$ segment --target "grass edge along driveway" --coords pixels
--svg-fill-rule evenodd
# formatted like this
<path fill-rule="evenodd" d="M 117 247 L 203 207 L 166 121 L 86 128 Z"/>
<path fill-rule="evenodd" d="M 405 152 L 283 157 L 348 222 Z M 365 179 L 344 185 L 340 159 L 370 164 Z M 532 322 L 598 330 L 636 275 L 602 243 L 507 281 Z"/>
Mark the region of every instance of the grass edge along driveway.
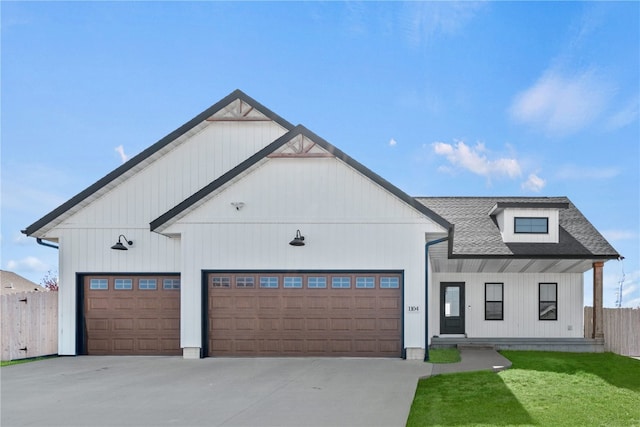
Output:
<path fill-rule="evenodd" d="M 486 371 L 440 375 L 420 380 L 416 392 L 406 426 L 467 425 L 490 425 L 619 426 L 640 426 L 640 361 L 611 353 L 575 353 L 516 351 L 501 351 L 502 355 L 513 362 L 512 368 L 498 373 Z"/>

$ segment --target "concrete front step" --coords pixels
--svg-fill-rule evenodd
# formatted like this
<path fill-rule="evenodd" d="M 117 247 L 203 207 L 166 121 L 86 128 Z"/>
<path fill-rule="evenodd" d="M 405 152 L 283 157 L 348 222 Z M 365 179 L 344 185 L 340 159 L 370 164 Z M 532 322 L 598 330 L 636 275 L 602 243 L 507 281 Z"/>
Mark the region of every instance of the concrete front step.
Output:
<path fill-rule="evenodd" d="M 443 336 L 437 337 L 433 336 L 431 340 L 430 348 L 464 348 L 471 345 L 473 348 L 486 347 L 498 350 L 531 350 L 550 351 L 573 352 L 604 352 L 604 339 L 578 338 L 480 338 Z"/>

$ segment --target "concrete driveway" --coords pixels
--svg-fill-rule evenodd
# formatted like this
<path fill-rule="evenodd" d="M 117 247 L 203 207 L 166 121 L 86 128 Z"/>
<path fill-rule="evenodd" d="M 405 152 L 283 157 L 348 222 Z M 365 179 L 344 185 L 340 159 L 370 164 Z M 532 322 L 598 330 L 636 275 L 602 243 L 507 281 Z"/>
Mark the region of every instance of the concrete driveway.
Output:
<path fill-rule="evenodd" d="M 138 357 L 83 356 L 79 357 L 64 357 L 1 368 L 1 423 L 2 427 L 17 426 L 320 426 L 404 426 L 419 378 L 430 374 L 432 365 L 418 361 L 406 361 L 398 359 L 317 358 L 212 358 L 197 360 L 185 360 L 179 357 Z"/>

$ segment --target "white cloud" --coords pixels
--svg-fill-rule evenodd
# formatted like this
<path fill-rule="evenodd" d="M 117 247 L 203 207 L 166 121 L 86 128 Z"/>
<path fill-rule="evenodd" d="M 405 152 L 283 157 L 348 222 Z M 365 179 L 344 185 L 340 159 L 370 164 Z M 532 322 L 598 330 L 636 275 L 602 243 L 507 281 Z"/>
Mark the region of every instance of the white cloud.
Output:
<path fill-rule="evenodd" d="M 481 143 L 477 143 L 475 147 L 469 147 L 463 141 L 458 141 L 453 145 L 441 142 L 434 142 L 433 147 L 435 153 L 446 157 L 450 164 L 467 170 L 478 175 L 487 177 L 505 175 L 511 178 L 514 178 L 521 175 L 521 169 L 517 160 L 513 158 L 500 158 L 493 160 L 487 158 L 485 145 Z"/>
<path fill-rule="evenodd" d="M 12 239 L 12 243 L 19 246 L 26 246 L 34 244 L 35 240 L 32 238 L 30 238 L 23 234 L 19 232 L 18 232 L 13 235 Z"/>
<path fill-rule="evenodd" d="M 556 174 L 556 179 L 569 180 L 598 180 L 614 178 L 620 174 L 620 170 L 615 167 L 580 167 L 572 164 L 568 164 L 559 168 Z"/>
<path fill-rule="evenodd" d="M 532 173 L 528 177 L 527 181 L 523 182 L 521 186 L 523 190 L 528 190 L 534 192 L 540 192 L 544 188 L 546 184 L 545 180 Z"/>
<path fill-rule="evenodd" d="M 639 115 L 639 111 L 640 97 L 636 96 L 635 98 L 630 101 L 627 105 L 618 111 L 608 118 L 606 125 L 607 130 L 614 130 L 622 128 L 634 122 L 638 119 Z"/>
<path fill-rule="evenodd" d="M 405 30 L 408 38 L 411 43 L 417 45 L 430 41 L 434 36 L 443 35 L 452 35 L 457 33 L 471 21 L 485 5 L 480 2 L 408 2 L 406 7 L 405 22 Z"/>
<path fill-rule="evenodd" d="M 517 121 L 534 126 L 551 135 L 562 136 L 577 132 L 585 128 L 594 120 L 602 114 L 613 94 L 613 89 L 610 84 L 596 74 L 592 69 L 572 74 L 565 74 L 551 68 L 541 76 L 536 83 L 516 96 L 510 108 L 510 114 Z"/>
<path fill-rule="evenodd" d="M 388 145 L 391 147 L 393 147 L 397 145 L 397 141 L 393 138 L 392 137 L 389 141 Z"/>
<path fill-rule="evenodd" d="M 36 257 L 32 256 L 28 256 L 19 260 L 8 260 L 6 266 L 7 270 L 14 271 L 41 272 L 46 272 L 51 269 L 46 263 Z"/>
<path fill-rule="evenodd" d="M 125 163 L 129 158 L 130 157 L 125 154 L 123 145 L 120 145 L 116 147 L 115 146 L 115 150 L 119 155 L 122 162 L 123 163 Z"/>
<path fill-rule="evenodd" d="M 602 233 L 605 238 L 609 241 L 631 240 L 638 237 L 637 231 L 631 230 L 603 230 Z"/>

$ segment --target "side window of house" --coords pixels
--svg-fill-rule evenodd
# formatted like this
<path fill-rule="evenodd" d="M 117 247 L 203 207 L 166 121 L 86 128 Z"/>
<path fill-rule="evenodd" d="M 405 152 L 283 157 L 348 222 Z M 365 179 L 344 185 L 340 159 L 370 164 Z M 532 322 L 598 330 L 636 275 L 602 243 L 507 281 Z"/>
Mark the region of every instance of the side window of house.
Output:
<path fill-rule="evenodd" d="M 503 320 L 503 283 L 485 283 L 485 320 Z"/>
<path fill-rule="evenodd" d="M 539 283 L 539 320 L 557 320 L 557 283 Z"/>

